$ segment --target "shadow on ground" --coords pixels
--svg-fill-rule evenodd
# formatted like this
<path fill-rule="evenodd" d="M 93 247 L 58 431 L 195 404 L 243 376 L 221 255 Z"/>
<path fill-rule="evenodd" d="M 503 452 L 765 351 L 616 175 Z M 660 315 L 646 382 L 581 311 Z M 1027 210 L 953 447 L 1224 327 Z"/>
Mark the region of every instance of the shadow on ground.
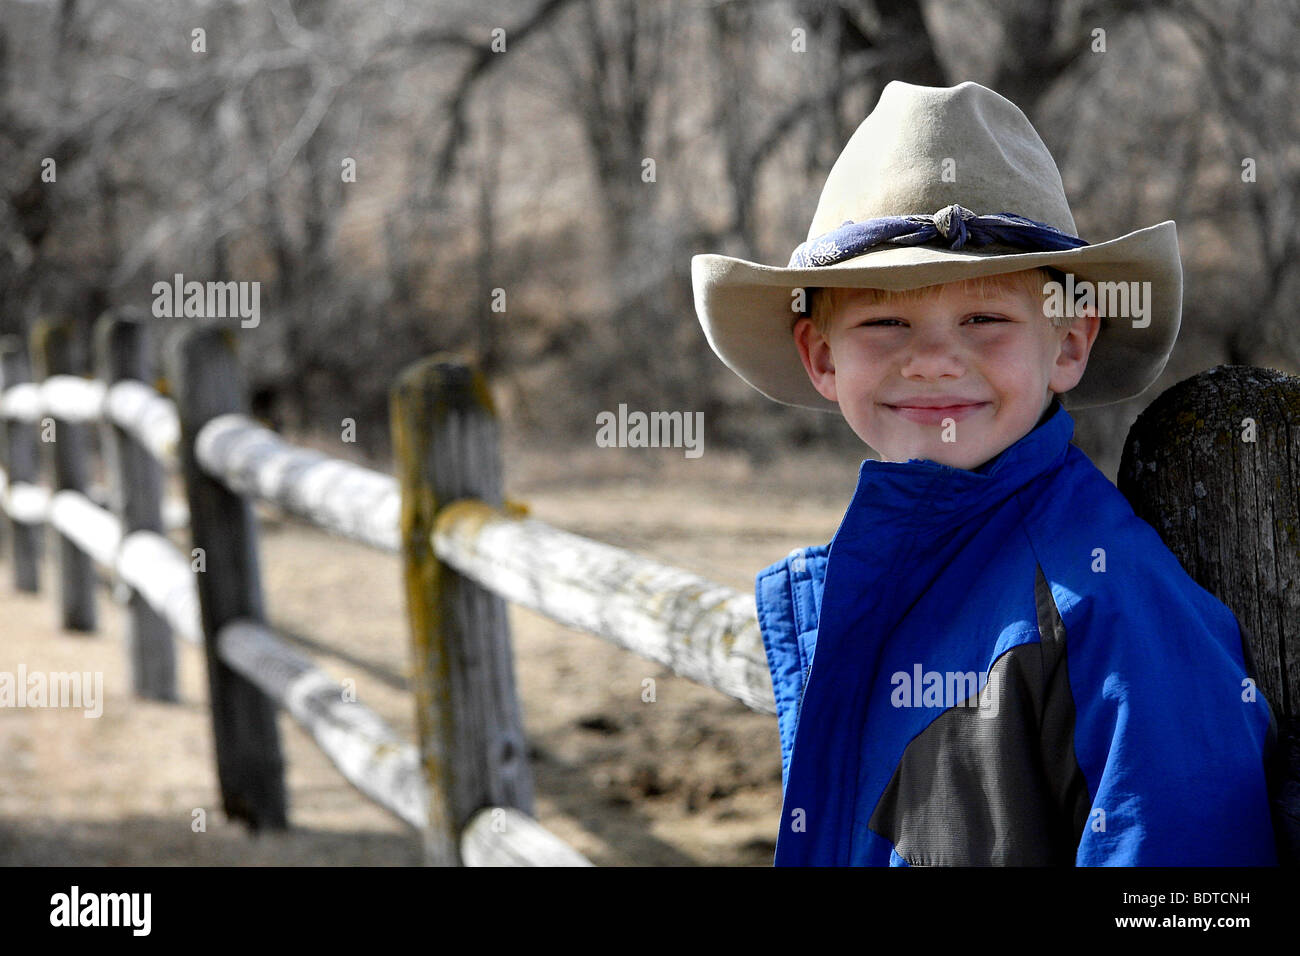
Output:
<path fill-rule="evenodd" d="M 132 815 L 119 820 L 72 823 L 44 818 L 0 819 L 0 866 L 90 866 L 157 865 L 160 856 L 175 864 L 205 866 L 278 865 L 419 865 L 420 859 L 419 840 L 415 835 L 364 833 L 300 829 L 279 833 L 249 834 L 240 826 L 223 822 L 208 826 L 208 832 L 193 833 L 185 819 Z"/>

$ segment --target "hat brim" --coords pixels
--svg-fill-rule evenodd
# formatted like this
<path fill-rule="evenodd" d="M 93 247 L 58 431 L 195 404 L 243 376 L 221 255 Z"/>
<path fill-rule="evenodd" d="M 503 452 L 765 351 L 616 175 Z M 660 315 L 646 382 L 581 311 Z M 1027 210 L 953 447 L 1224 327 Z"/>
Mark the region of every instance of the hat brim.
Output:
<path fill-rule="evenodd" d="M 955 250 L 929 246 L 886 246 L 834 265 L 796 269 L 769 266 L 721 255 L 703 254 L 692 257 L 692 277 L 697 314 L 710 345 L 727 366 L 758 391 L 778 402 L 827 411 L 839 410 L 836 403 L 822 397 L 813 386 L 801 362 L 791 331 L 800 314 L 793 311 L 794 289 L 832 286 L 900 291 L 978 277 L 1050 266 L 1092 282 L 1150 282 L 1149 323 L 1135 329 L 1132 319 L 1104 315 L 1082 381 L 1061 400 L 1070 409 L 1112 404 L 1141 394 L 1157 379 L 1167 362 L 1181 322 L 1182 270 L 1174 221 L 1166 221 L 1108 241 L 1064 251 L 1006 253 L 989 249 Z"/>

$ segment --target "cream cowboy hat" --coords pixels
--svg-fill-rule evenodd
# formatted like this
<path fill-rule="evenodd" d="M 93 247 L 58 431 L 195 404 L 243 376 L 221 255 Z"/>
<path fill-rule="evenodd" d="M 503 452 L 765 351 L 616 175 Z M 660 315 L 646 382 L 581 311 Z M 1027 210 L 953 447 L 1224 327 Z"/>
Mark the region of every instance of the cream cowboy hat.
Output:
<path fill-rule="evenodd" d="M 993 91 L 970 81 L 951 88 L 921 87 L 894 80 L 885 87 L 877 105 L 853 135 L 828 175 L 805 243 L 796 249 L 787 269 L 709 253 L 692 257 L 695 307 L 711 348 L 746 382 L 776 402 L 824 410 L 839 408 L 814 390 L 800 360 L 790 329 L 800 316 L 792 310 L 797 288 L 836 286 L 903 290 L 980 276 L 1052 266 L 1082 282 L 1150 282 L 1149 291 L 1147 324 L 1135 328 L 1133 318 L 1103 315 L 1084 378 L 1060 399 L 1068 409 L 1112 404 L 1143 393 L 1164 369 L 1181 323 L 1182 272 L 1174 221 L 1167 221 L 1092 245 L 1078 238 L 1058 170 L 1048 150 L 1020 108 Z"/>

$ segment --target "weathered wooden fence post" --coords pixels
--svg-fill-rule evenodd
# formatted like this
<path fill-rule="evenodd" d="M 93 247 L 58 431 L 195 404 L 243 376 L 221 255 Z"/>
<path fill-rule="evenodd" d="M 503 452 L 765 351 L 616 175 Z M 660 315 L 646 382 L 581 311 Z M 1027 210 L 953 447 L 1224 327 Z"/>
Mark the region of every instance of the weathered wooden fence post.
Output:
<path fill-rule="evenodd" d="M 533 787 L 515 684 L 506 606 L 502 600 L 440 562 L 433 552 L 431 537 L 438 510 L 458 498 L 477 498 L 499 507 L 503 499 L 498 430 L 490 395 L 482 375 L 459 357 L 441 354 L 412 365 L 401 376 L 391 392 L 391 422 L 398 478 L 402 489 L 402 527 L 408 614 L 412 638 L 413 679 L 421 753 L 429 789 L 429 826 L 425 836 L 425 858 L 430 865 L 461 865 L 459 838 L 472 814 L 485 806 L 512 807 L 533 814 Z"/>
<path fill-rule="evenodd" d="M 1276 834 L 1282 862 L 1300 864 L 1300 379 L 1272 369 L 1243 366 L 1220 366 L 1178 383 L 1159 396 L 1135 421 L 1124 448 L 1117 483 L 1140 517 L 1155 528 L 1192 578 L 1232 610 L 1246 633 L 1258 670 L 1258 685 L 1278 721 L 1278 747 L 1272 767 Z"/>
<path fill-rule="evenodd" d="M 287 825 L 287 800 L 284 782 L 284 766 L 273 700 L 219 658 L 218 639 L 223 627 L 236 619 L 265 622 L 257 548 L 257 528 L 251 504 L 205 473 L 195 458 L 194 441 L 204 425 L 216 416 L 243 410 L 233 330 L 205 325 L 196 329 L 184 329 L 169 343 L 168 374 L 175 394 L 181 427 L 181 463 L 187 491 L 204 637 L 218 774 L 225 811 L 230 819 L 242 819 L 253 829 L 284 829 Z"/>
<path fill-rule="evenodd" d="M 112 509 L 121 519 L 123 538 L 136 531 L 164 532 L 161 511 L 163 476 L 162 466 L 132 434 L 106 418 L 101 427 L 101 444 Z M 128 599 L 127 641 L 134 690 L 138 697 L 177 701 L 175 649 L 170 627 L 133 588 Z M 128 380 L 151 382 L 153 372 L 147 327 L 136 310 L 119 310 L 100 317 L 95 332 L 98 377 L 110 388 L 117 382 Z"/>
<path fill-rule="evenodd" d="M 7 493 L 12 499 L 16 485 L 36 483 L 39 475 L 38 450 L 36 425 L 16 420 L 4 420 L 0 425 L 0 437 L 3 441 L 4 466 L 8 476 L 9 489 Z M 26 522 L 10 515 L 9 521 L 14 583 L 16 590 L 35 593 L 39 590 L 43 524 L 39 522 Z M 2 363 L 4 389 L 31 382 L 31 372 L 26 342 L 20 336 L 6 336 L 0 342 L 0 359 Z"/>
<path fill-rule="evenodd" d="M 59 586 L 62 627 L 68 631 L 91 632 L 96 630 L 96 572 L 93 559 L 64 535 L 56 531 L 59 542 Z M 89 488 L 88 432 L 85 424 L 45 417 L 38 424 L 41 441 L 50 448 L 55 491 L 73 491 L 86 494 Z M 33 352 L 39 365 L 42 379 L 75 373 L 73 328 L 70 323 L 43 319 L 32 330 Z"/>

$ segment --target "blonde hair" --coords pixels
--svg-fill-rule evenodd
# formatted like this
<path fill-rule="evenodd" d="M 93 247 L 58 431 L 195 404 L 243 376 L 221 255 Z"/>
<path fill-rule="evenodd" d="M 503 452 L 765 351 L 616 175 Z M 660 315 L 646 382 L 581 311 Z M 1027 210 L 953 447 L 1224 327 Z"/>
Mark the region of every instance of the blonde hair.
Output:
<path fill-rule="evenodd" d="M 900 291 L 877 289 L 838 287 L 818 287 L 809 290 L 809 317 L 819 332 L 825 335 L 836 312 L 850 294 L 864 304 L 915 301 L 933 295 L 947 283 Z M 992 293 L 1012 289 L 1021 289 L 1032 297 L 1045 298 L 1044 285 L 1050 281 L 1064 282 L 1064 275 L 1054 268 L 1045 267 L 1034 269 L 958 280 L 964 291 L 987 299 Z M 1070 315 L 1052 315 L 1049 320 L 1057 327 L 1069 325 L 1073 320 Z"/>

